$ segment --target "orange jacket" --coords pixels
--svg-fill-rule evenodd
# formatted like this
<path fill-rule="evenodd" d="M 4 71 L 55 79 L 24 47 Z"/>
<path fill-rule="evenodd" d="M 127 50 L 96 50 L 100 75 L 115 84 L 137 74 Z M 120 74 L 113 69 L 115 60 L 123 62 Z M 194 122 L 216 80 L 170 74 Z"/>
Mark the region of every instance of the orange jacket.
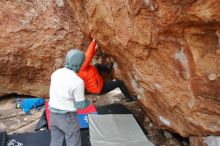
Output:
<path fill-rule="evenodd" d="M 85 60 L 81 67 L 79 72 L 78 73 L 79 76 L 83 79 L 85 83 L 85 87 L 88 92 L 95 94 L 99 94 L 101 91 L 103 87 L 103 80 L 101 76 L 95 66 L 94 66 L 90 64 L 94 55 L 96 50 L 95 51 L 96 42 L 94 41 L 92 41 L 87 49 L 85 53 Z"/>

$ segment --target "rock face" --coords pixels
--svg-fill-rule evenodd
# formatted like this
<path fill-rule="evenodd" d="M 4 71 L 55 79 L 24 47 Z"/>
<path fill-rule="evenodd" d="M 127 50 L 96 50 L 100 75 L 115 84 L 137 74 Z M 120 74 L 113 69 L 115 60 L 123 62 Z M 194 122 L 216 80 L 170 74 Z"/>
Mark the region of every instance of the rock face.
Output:
<path fill-rule="evenodd" d="M 10 93 L 15 93 L 28 95 L 48 97 L 48 91 L 51 73 L 57 68 L 63 66 L 63 59 L 67 51 L 71 47 L 80 47 L 84 37 L 80 31 L 78 26 L 74 18 L 72 10 L 67 3 L 63 3 L 62 1 L 44 0 L 18 0 L 14 1 L 2 0 L 0 2 L 0 69 L 0 95 L 4 95 Z"/>
<path fill-rule="evenodd" d="M 220 134 L 220 51 L 220 0 L 179 0 L 40 0 L 36 1 L 32 0 L 27 1 L 23 0 L 12 1 L 2 0 L 0 11 L 0 94 L 15 93 L 47 97 L 50 77 L 53 70 L 62 66 L 65 53 L 71 47 L 78 47 L 82 46 L 84 37 L 79 29 L 82 31 L 85 36 L 91 36 L 95 38 L 103 50 L 114 58 L 115 62 L 115 69 L 117 77 L 125 81 L 129 88 L 138 95 L 141 103 L 145 108 L 152 121 L 160 127 L 166 129 L 179 133 L 183 136 L 195 135 L 199 136 L 203 136 L 211 134 Z"/>
<path fill-rule="evenodd" d="M 183 136 L 197 135 L 220 134 L 220 58 L 220 0 L 168 0 L 90 0 L 69 0 L 73 7 L 75 16 L 83 32 L 87 35 L 92 35 L 98 42 L 106 53 L 111 55 L 115 60 L 116 64 L 115 68 L 117 77 L 124 80 L 129 87 L 138 95 L 142 104 L 145 108 L 152 120 L 160 127 L 179 133 Z"/>
<path fill-rule="evenodd" d="M 213 136 L 201 137 L 197 137 L 194 136 L 190 137 L 190 146 L 219 146 L 220 144 L 220 137 L 218 136 Z"/>

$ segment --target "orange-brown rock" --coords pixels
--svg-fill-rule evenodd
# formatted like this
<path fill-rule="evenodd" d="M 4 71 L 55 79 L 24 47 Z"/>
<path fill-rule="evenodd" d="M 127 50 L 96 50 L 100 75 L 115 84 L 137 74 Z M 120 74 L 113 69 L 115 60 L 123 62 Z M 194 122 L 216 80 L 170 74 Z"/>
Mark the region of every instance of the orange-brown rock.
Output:
<path fill-rule="evenodd" d="M 74 18 L 72 9 L 66 2 L 57 0 L 56 1 L 52 0 L 15 0 L 17 1 L 9 0 L 1 0 L 0 3 L 0 95 L 4 95 L 10 93 L 15 93 L 28 95 L 48 97 L 48 91 L 51 73 L 57 68 L 62 66 L 65 54 L 70 47 L 79 47 L 83 42 L 84 37 L 80 31 L 78 26 Z"/>
<path fill-rule="evenodd" d="M 98 42 L 106 53 L 110 54 L 115 60 L 116 64 L 115 68 L 117 77 L 125 80 L 127 85 L 138 95 L 148 114 L 157 125 L 163 128 L 179 133 L 183 136 L 197 135 L 220 134 L 220 52 L 220 0 L 119 0 L 69 0 L 74 11 L 75 16 L 83 32 L 87 35 L 92 35 Z"/>

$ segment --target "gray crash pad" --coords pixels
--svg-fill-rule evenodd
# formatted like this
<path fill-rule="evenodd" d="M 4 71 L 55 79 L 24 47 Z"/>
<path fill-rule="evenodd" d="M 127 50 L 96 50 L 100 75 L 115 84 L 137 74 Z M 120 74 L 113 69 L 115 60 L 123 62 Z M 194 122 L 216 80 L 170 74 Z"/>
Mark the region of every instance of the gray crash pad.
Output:
<path fill-rule="evenodd" d="M 97 115 L 91 115 L 93 114 L 89 115 L 89 123 L 90 141 L 92 146 L 154 146 L 147 138 L 144 134 L 142 130 L 134 118 L 132 114 L 117 114 Z"/>

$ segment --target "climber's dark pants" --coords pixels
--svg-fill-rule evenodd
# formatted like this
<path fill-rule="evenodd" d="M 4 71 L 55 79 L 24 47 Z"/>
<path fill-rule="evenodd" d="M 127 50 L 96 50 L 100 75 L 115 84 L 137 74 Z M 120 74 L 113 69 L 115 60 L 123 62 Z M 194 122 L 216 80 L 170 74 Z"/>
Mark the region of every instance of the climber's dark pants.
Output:
<path fill-rule="evenodd" d="M 100 94 L 104 94 L 109 92 L 113 90 L 118 87 L 119 87 L 121 91 L 127 99 L 132 99 L 132 98 L 128 91 L 126 86 L 122 80 L 114 80 L 116 81 L 112 81 L 104 82 L 104 84 L 102 90 Z"/>
<path fill-rule="evenodd" d="M 119 87 L 121 91 L 127 99 L 132 99 L 132 98 L 126 86 L 122 80 L 113 80 L 115 81 L 110 81 L 104 82 L 104 84 L 102 90 L 100 94 L 104 94 L 109 92 Z M 111 69 L 110 69 L 104 65 L 98 64 L 93 65 L 96 67 L 99 73 L 104 72 L 111 73 Z"/>

